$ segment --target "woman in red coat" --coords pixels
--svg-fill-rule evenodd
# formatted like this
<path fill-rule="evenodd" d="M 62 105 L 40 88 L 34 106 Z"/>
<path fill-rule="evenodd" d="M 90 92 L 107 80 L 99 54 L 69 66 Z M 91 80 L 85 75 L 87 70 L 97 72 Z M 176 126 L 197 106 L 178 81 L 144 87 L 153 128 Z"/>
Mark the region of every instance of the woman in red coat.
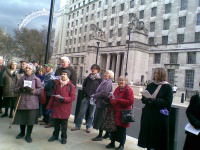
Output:
<path fill-rule="evenodd" d="M 117 150 L 123 150 L 126 139 L 126 127 L 127 129 L 130 125 L 130 123 L 122 123 L 122 111 L 120 110 L 124 109 L 131 110 L 134 102 L 134 94 L 132 89 L 128 86 L 128 82 L 126 78 L 121 76 L 122 77 L 119 77 L 118 85 L 120 85 L 115 89 L 114 94 L 114 98 L 112 98 L 111 97 L 110 102 L 113 107 L 115 111 L 115 119 L 117 127 L 117 131 L 113 132 L 111 132 L 111 143 L 106 146 L 106 148 L 114 148 L 115 146 L 115 141 L 118 141 L 120 144 Z"/>
<path fill-rule="evenodd" d="M 68 70 L 63 70 L 61 76 L 61 80 L 57 81 L 54 87 L 51 98 L 47 107 L 47 113 L 51 111 L 50 110 L 52 111 L 52 118 L 54 118 L 54 129 L 53 136 L 47 141 L 51 142 L 58 139 L 60 128 L 61 125 L 61 129 L 62 132 L 61 137 L 61 144 L 66 144 L 67 134 L 67 130 L 68 118 L 69 118 L 72 106 L 72 103 L 75 99 L 75 88 L 74 86 L 69 79 L 70 77 L 71 72 Z"/>

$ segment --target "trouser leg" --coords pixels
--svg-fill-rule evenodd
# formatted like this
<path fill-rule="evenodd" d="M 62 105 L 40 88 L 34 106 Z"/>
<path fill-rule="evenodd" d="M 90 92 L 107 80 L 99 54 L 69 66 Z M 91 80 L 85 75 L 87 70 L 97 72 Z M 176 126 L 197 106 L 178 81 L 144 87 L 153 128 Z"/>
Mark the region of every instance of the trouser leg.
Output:
<path fill-rule="evenodd" d="M 119 126 L 117 126 L 117 130 L 119 134 L 120 135 L 121 135 L 120 145 L 123 146 L 124 146 L 124 145 L 126 141 L 126 128 Z"/>
<path fill-rule="evenodd" d="M 102 137 L 103 130 L 100 130 L 99 128 L 99 135 L 97 136 Z"/>
<path fill-rule="evenodd" d="M 33 125 L 27 125 L 27 131 L 26 136 L 31 136 L 32 131 L 33 129 Z"/>
<path fill-rule="evenodd" d="M 90 110 L 88 118 L 86 125 L 86 128 L 90 128 L 92 125 L 94 118 L 95 111 L 96 109 L 96 105 L 87 104 L 89 105 L 89 112 Z M 89 102 L 88 101 L 88 103 L 89 103 Z"/>
<path fill-rule="evenodd" d="M 61 122 L 61 132 L 62 130 L 61 136 L 62 140 L 63 138 L 66 139 L 67 139 L 67 129 L 68 123 L 68 119 L 62 119 Z"/>
<path fill-rule="evenodd" d="M 59 137 L 60 125 L 60 119 L 54 119 L 54 129 L 53 136 L 57 137 L 58 138 Z"/>
<path fill-rule="evenodd" d="M 24 135 L 25 135 L 25 133 L 26 125 L 20 125 L 20 133 Z"/>

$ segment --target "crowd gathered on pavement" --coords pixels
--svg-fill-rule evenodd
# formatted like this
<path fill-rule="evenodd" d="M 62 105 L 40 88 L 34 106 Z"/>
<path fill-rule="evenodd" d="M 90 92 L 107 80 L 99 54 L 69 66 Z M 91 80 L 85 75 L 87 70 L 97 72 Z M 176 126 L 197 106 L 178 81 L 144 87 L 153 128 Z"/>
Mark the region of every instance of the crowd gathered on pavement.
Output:
<path fill-rule="evenodd" d="M 61 66 L 55 69 L 51 63 L 45 64 L 42 67 L 36 59 L 30 62 L 23 60 L 20 61 L 20 67 L 16 61 L 11 61 L 5 67 L 3 57 L 0 55 L 0 108 L 1 118 L 7 117 L 12 118 L 11 125 L 19 125 L 20 129 L 16 139 L 21 139 L 24 137 L 28 144 L 32 142 L 31 135 L 35 124 L 45 125 L 45 128 L 49 128 L 54 127 L 54 131 L 48 141 L 52 142 L 59 139 L 59 134 L 61 131 L 61 144 L 67 144 L 67 136 L 68 120 L 70 116 L 73 102 L 77 99 L 76 92 L 76 88 L 77 74 L 74 68 L 70 64 L 70 59 L 67 57 L 61 57 Z M 134 92 L 131 87 L 134 84 L 132 80 L 130 87 L 126 76 L 120 76 L 118 80 L 118 87 L 113 90 L 112 84 L 115 76 L 113 70 L 107 70 L 102 74 L 99 64 L 94 64 L 90 68 L 91 72 L 84 80 L 82 85 L 83 97 L 80 102 L 80 109 L 75 117 L 75 124 L 70 132 L 75 132 L 81 129 L 83 119 L 86 120 L 85 127 L 85 132 L 88 133 L 92 132 L 91 127 L 99 131 L 98 135 L 90 140 L 95 141 L 101 141 L 108 138 L 110 142 L 105 148 L 110 149 L 115 148 L 115 142 L 120 143 L 116 150 L 124 150 L 126 141 L 126 131 L 130 126 L 131 122 L 134 122 L 134 115 L 132 110 L 134 105 Z M 140 126 L 140 131 L 138 139 L 138 146 L 150 150 L 170 150 L 169 139 L 169 122 L 170 112 L 174 94 L 177 88 L 173 88 L 167 80 L 167 75 L 165 69 L 161 68 L 156 68 L 154 74 L 152 82 L 148 84 L 144 92 L 141 100 L 143 104 Z M 186 112 L 189 122 L 196 130 L 200 130 L 200 99 L 198 94 L 192 97 L 189 107 Z M 200 135 L 195 135 L 187 132 L 186 142 L 185 140 L 184 150 L 191 150 L 193 147 L 200 148 Z"/>

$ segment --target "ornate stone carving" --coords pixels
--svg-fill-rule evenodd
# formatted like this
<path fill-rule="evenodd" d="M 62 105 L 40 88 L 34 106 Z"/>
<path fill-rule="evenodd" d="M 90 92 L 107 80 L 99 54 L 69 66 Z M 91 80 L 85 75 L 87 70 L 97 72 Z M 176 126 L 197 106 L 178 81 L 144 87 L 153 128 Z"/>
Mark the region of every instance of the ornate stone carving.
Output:
<path fill-rule="evenodd" d="M 91 24 L 92 34 L 92 36 L 94 39 L 105 40 L 105 32 L 94 24 Z"/>
<path fill-rule="evenodd" d="M 143 21 L 139 21 L 139 20 L 136 16 L 136 14 L 133 14 L 133 18 L 131 20 L 130 26 L 132 26 L 132 30 L 135 31 L 139 30 L 143 30 L 145 34 L 146 33 L 147 35 L 148 31 L 145 27 L 144 24 L 144 22 Z"/>

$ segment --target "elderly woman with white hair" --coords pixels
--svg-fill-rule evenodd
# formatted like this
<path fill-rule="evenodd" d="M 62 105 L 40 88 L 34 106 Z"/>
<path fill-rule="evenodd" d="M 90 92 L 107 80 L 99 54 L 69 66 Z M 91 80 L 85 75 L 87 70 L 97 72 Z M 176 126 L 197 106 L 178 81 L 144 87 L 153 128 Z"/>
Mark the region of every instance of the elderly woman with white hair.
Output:
<path fill-rule="evenodd" d="M 19 139 L 25 136 L 25 131 L 27 125 L 27 128 L 25 140 L 29 143 L 31 143 L 32 142 L 31 135 L 33 127 L 34 124 L 38 124 L 38 120 L 39 104 L 38 97 L 41 93 L 42 87 L 40 79 L 35 76 L 35 73 L 36 69 L 34 65 L 30 63 L 28 64 L 27 65 L 25 71 L 25 75 L 23 76 L 19 79 L 15 88 L 15 92 L 20 94 L 21 99 L 20 97 L 19 103 L 15 117 L 13 124 L 17 124 L 20 125 L 20 134 L 16 136 L 16 139 Z M 25 85 L 25 83 L 29 83 L 30 87 Z"/>
<path fill-rule="evenodd" d="M 106 115 L 107 109 L 108 108 L 110 104 L 109 99 L 109 94 L 112 90 L 112 80 L 114 77 L 114 72 L 110 70 L 106 70 L 104 74 L 104 79 L 98 87 L 95 94 L 91 96 L 92 98 L 96 100 L 96 111 L 95 118 L 93 126 L 93 128 L 98 129 L 99 129 L 99 135 L 91 140 L 94 141 L 101 141 L 104 139 L 102 138 L 107 138 L 109 137 L 109 133 L 108 132 L 102 137 L 103 130 L 101 128 L 102 124 L 104 121 Z"/>

